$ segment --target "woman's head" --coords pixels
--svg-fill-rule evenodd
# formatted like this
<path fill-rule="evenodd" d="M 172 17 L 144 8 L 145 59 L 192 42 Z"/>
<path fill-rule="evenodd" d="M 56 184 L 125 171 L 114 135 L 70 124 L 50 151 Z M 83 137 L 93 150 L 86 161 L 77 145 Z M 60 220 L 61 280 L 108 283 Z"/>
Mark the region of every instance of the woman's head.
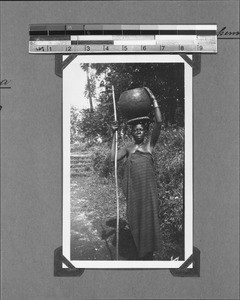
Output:
<path fill-rule="evenodd" d="M 138 123 L 133 125 L 132 124 L 132 128 L 131 133 L 133 137 L 135 142 L 138 144 L 143 142 L 146 136 L 148 131 L 148 127 L 147 124 L 142 123 Z"/>

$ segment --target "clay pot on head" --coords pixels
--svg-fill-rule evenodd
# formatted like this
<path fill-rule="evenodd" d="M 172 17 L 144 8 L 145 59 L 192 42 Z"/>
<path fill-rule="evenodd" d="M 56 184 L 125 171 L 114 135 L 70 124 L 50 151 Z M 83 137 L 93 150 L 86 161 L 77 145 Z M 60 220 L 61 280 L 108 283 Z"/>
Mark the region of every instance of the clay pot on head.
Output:
<path fill-rule="evenodd" d="M 132 119 L 148 116 L 151 110 L 151 106 L 152 102 L 148 93 L 144 88 L 137 88 L 129 90 L 123 92 L 120 96 L 118 104 L 119 108 L 120 111 L 125 118 L 129 120 Z"/>

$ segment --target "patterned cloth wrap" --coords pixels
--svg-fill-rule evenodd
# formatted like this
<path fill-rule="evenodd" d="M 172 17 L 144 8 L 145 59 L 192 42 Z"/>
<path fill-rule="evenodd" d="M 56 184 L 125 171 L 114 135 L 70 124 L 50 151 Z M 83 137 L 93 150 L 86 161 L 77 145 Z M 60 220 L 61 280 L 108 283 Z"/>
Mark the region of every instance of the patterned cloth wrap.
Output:
<path fill-rule="evenodd" d="M 125 164 L 125 166 L 122 184 L 127 203 L 127 216 L 131 232 L 138 251 L 139 258 L 150 252 L 159 251 L 161 246 L 161 241 L 159 227 L 158 206 L 158 196 L 154 163 L 153 158 L 151 153 L 138 151 L 134 153 L 130 154 Z"/>

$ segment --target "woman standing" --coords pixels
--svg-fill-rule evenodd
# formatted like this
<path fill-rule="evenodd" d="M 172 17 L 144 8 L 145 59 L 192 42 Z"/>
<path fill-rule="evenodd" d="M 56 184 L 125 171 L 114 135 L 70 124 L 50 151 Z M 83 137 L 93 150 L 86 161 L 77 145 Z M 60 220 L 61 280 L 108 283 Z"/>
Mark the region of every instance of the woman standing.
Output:
<path fill-rule="evenodd" d="M 118 152 L 117 157 L 118 160 L 126 158 L 123 181 L 123 189 L 127 202 L 127 216 L 130 228 L 138 253 L 138 260 L 153 260 L 153 252 L 160 250 L 161 241 L 159 229 L 158 206 L 158 196 L 156 179 L 154 163 L 152 155 L 153 150 L 157 142 L 160 133 L 162 120 L 160 110 L 156 99 L 152 93 L 148 88 L 144 88 L 148 93 L 152 101 L 155 117 L 155 123 L 152 131 L 148 138 L 148 122 L 137 120 L 132 122 L 132 128 L 131 133 L 133 138 L 133 142 L 130 146 L 121 148 Z M 115 149 L 115 134 L 114 136 L 111 151 L 111 157 L 114 161 Z M 113 125 L 113 130 L 115 131 L 119 128 Z"/>

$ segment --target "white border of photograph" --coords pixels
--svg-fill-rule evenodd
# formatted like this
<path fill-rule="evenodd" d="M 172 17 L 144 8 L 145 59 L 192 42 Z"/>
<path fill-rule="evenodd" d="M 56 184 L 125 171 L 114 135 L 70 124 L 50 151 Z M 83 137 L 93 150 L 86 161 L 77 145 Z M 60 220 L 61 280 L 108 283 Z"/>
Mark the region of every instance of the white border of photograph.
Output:
<path fill-rule="evenodd" d="M 138 54 L 132 55 L 128 54 L 126 55 L 78 55 L 63 71 L 63 143 L 63 197 L 62 242 L 63 254 L 76 268 L 113 269 L 146 268 L 150 269 L 171 268 L 178 268 L 185 262 L 180 260 L 162 261 L 144 261 L 116 260 L 74 260 L 70 261 L 70 239 L 71 231 L 70 227 L 71 223 L 70 198 L 70 103 L 67 99 L 67 95 L 73 93 L 74 89 L 72 81 L 67 78 L 73 78 L 74 72 L 74 66 L 84 63 L 184 63 L 184 80 L 185 110 L 184 114 L 185 122 L 185 166 L 184 175 L 185 173 L 184 184 L 184 235 L 185 258 L 186 260 L 193 254 L 193 185 L 192 146 L 193 144 L 192 137 L 192 67 L 179 55 L 169 55 L 165 54 L 153 55 L 144 55 Z M 68 56 L 63 56 L 63 60 L 67 57 Z M 193 58 L 189 54 L 188 58 Z"/>

